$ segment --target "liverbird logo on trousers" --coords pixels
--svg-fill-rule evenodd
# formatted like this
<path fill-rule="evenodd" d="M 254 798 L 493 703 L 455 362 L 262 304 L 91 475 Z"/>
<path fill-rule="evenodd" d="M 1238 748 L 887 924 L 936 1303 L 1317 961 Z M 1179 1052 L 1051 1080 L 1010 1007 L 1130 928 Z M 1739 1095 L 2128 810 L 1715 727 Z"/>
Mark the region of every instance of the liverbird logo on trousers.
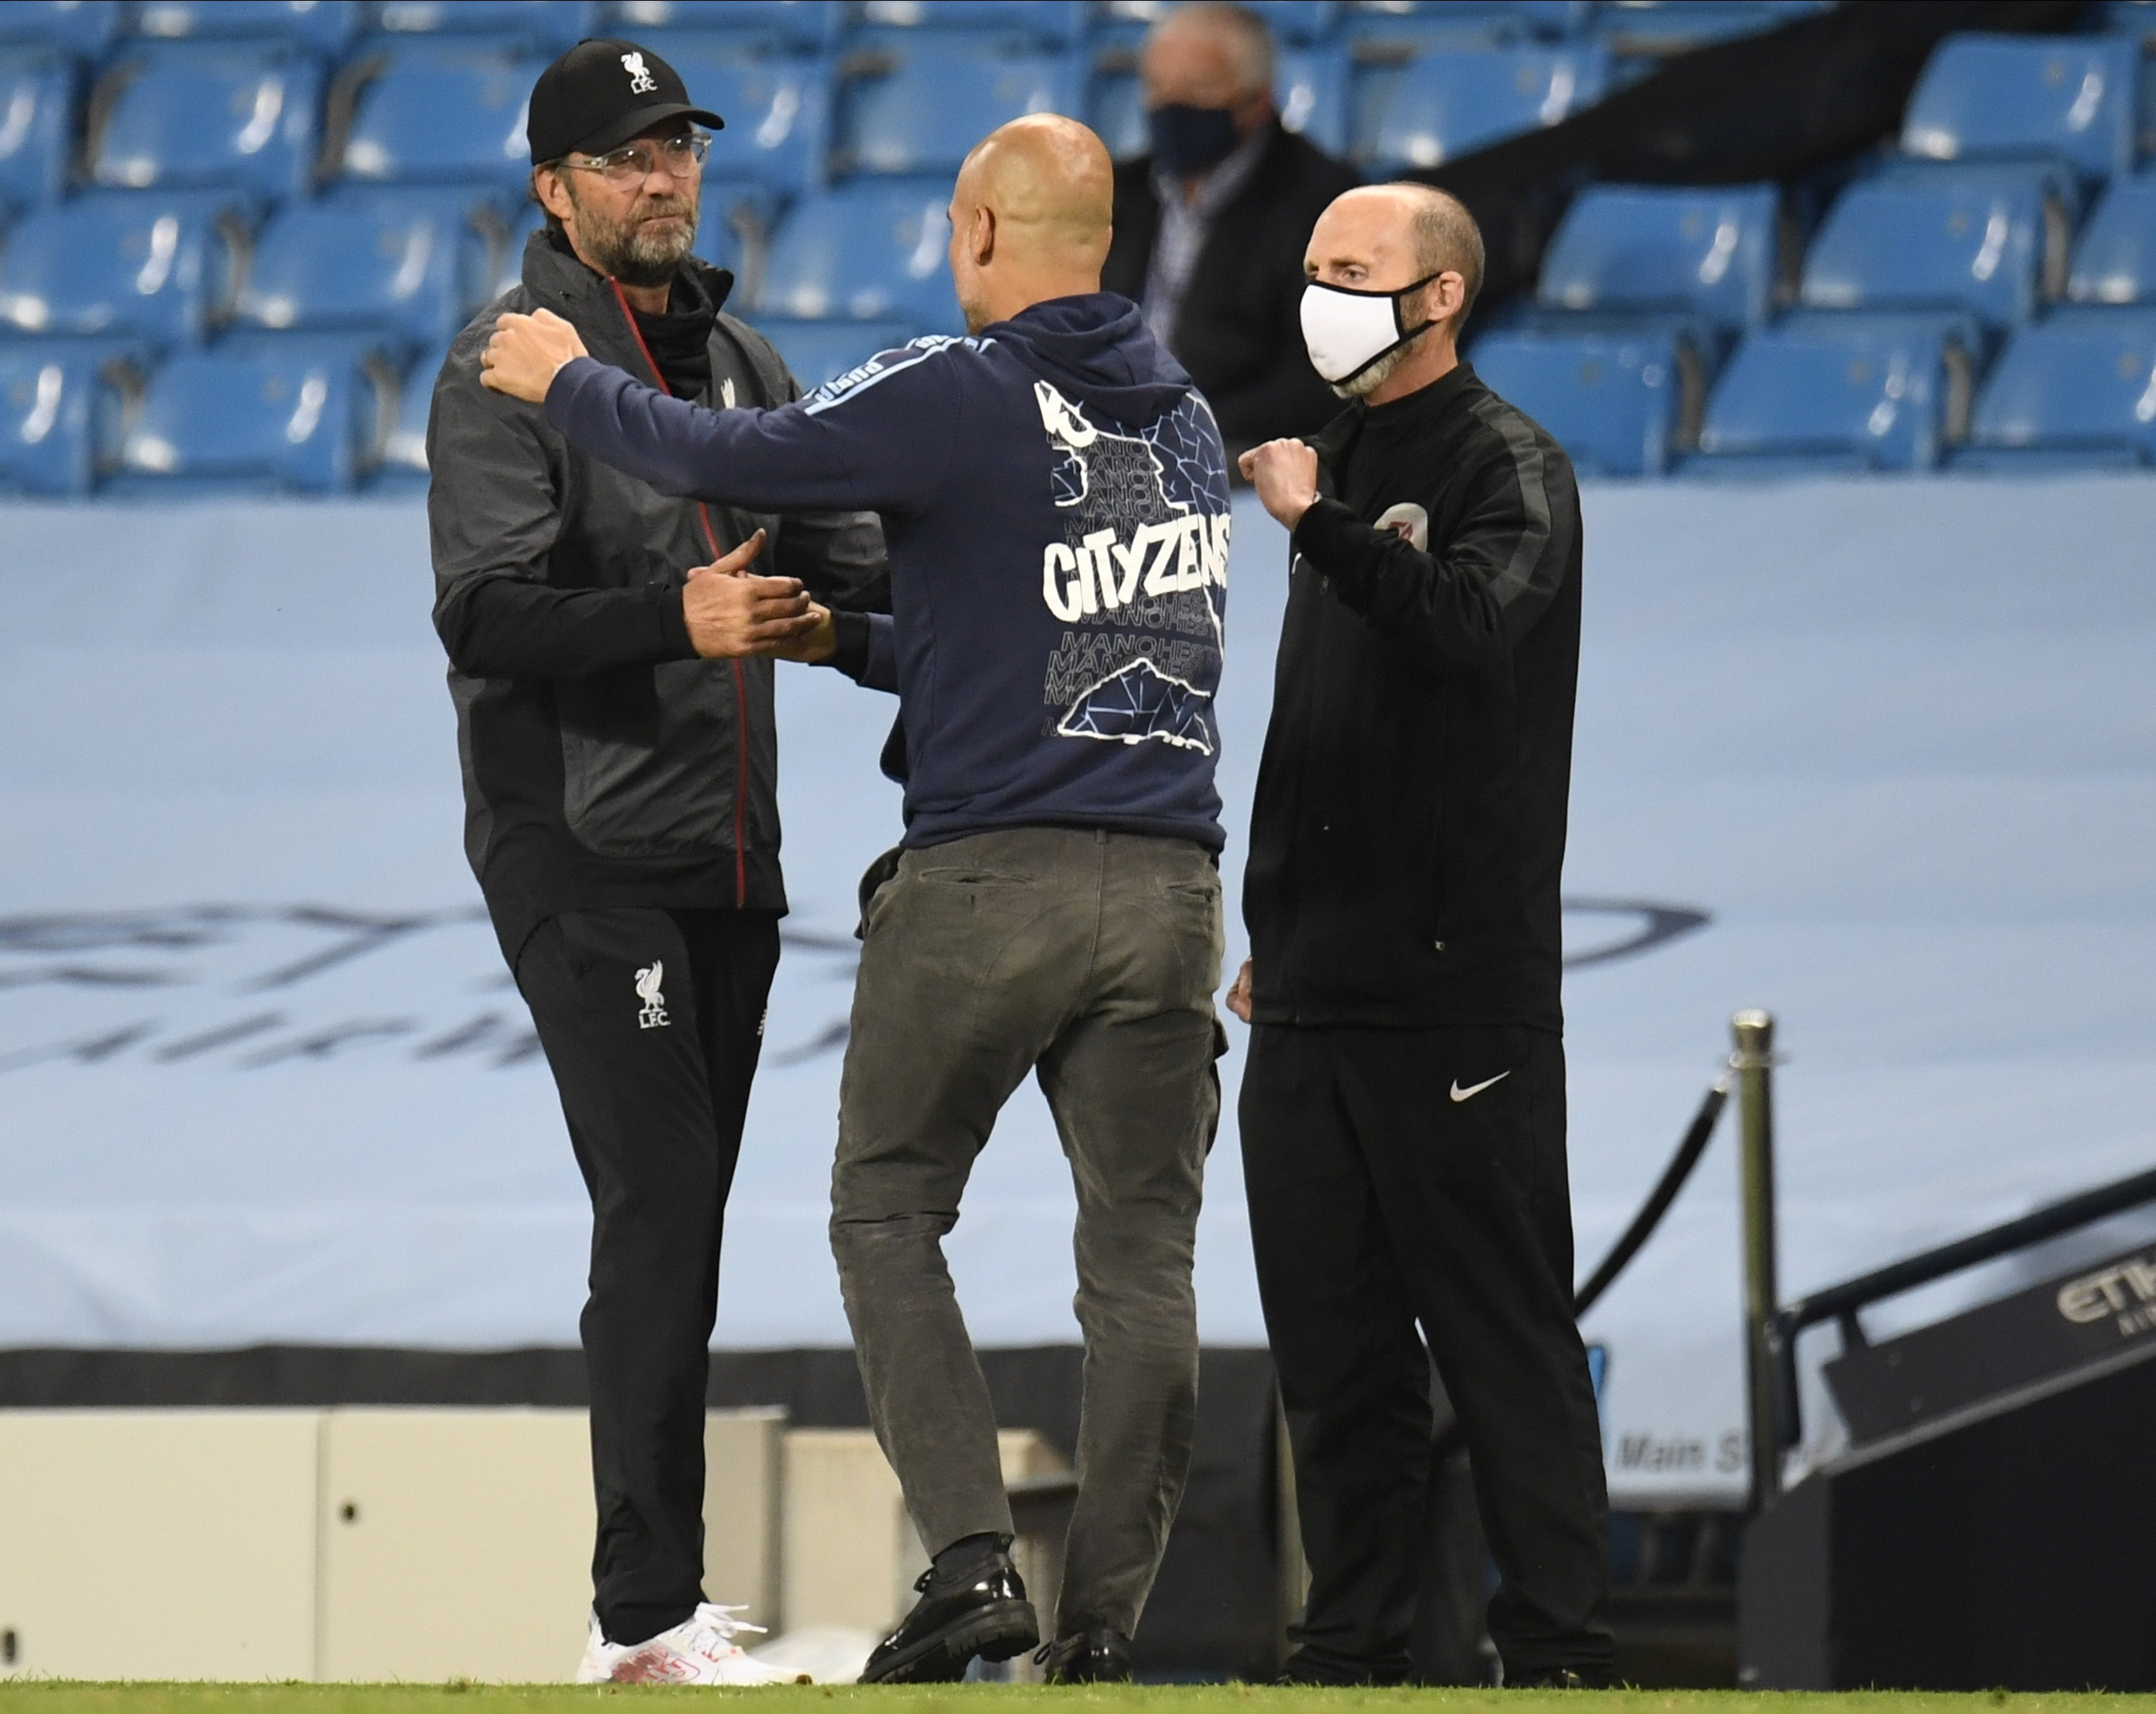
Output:
<path fill-rule="evenodd" d="M 651 966 L 637 970 L 634 983 L 637 993 L 644 1003 L 639 1014 L 639 1027 L 644 1029 L 668 1026 L 669 1019 L 661 988 L 664 972 L 663 961 L 654 959 Z"/>
<path fill-rule="evenodd" d="M 630 76 L 629 93 L 636 95 L 656 92 L 655 80 L 648 69 L 641 52 L 630 52 L 620 55 L 621 64 Z"/>

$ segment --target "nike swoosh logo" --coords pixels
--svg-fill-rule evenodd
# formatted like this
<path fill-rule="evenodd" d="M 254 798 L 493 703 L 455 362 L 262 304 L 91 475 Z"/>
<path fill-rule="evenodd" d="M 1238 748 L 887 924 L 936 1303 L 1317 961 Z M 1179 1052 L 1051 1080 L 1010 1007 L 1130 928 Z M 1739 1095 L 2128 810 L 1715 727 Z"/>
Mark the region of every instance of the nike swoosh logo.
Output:
<path fill-rule="evenodd" d="M 1509 1070 L 1464 1090 L 1455 1079 L 1452 1083 L 1450 1092 L 1451 1101 L 1456 1103 L 1465 1101 L 1481 1093 L 1511 1075 Z"/>

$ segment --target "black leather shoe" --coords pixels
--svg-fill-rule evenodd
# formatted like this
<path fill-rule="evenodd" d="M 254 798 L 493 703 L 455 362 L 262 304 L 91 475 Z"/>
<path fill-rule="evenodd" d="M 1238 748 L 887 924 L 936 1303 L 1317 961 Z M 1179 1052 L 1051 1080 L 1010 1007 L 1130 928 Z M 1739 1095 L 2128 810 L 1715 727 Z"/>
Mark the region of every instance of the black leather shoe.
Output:
<path fill-rule="evenodd" d="M 1616 1688 L 1620 1684 L 1613 1670 L 1604 1669 L 1553 1668 L 1525 1672 L 1516 1677 L 1508 1674 L 1505 1681 L 1505 1688 L 1530 1690 L 1602 1690 Z"/>
<path fill-rule="evenodd" d="M 1006 1547 L 978 1557 L 955 1578 L 939 1578 L 933 1567 L 915 1583 L 921 1599 L 894 1632 L 875 1648 L 860 1677 L 862 1683 L 951 1682 L 962 1679 L 971 1660 L 1005 1660 L 1037 1647 L 1040 1639 L 1037 1619 Z"/>
<path fill-rule="evenodd" d="M 1035 1659 L 1045 1665 L 1045 1681 L 1052 1685 L 1132 1681 L 1131 1641 L 1119 1632 L 1106 1627 L 1085 1630 L 1059 1639 L 1041 1650 Z"/>

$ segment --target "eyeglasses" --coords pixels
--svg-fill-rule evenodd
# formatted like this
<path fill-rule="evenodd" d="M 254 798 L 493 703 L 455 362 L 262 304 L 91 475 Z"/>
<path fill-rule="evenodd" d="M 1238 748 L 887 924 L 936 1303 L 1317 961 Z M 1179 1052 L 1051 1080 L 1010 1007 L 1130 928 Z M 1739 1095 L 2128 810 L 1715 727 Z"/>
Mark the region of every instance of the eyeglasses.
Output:
<path fill-rule="evenodd" d="M 583 162 L 563 160 L 554 164 L 557 170 L 577 170 L 597 173 L 613 184 L 623 185 L 640 182 L 662 165 L 670 177 L 678 179 L 700 175 L 711 142 L 710 136 L 700 131 L 692 131 L 682 136 L 634 142 Z"/>

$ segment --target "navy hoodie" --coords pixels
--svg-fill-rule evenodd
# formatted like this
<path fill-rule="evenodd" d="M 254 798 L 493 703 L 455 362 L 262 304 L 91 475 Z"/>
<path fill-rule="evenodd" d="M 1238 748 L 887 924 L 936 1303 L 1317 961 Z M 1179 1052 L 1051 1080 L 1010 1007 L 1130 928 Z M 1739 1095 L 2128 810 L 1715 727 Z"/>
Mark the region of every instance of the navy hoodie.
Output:
<path fill-rule="evenodd" d="M 1224 843 L 1214 779 L 1229 522 L 1227 461 L 1209 406 L 1125 298 L 1102 292 L 1042 302 L 968 339 L 927 338 L 879 356 L 791 405 L 773 409 L 711 409 L 673 398 L 590 358 L 564 366 L 546 398 L 547 417 L 572 444 L 670 493 L 774 511 L 844 507 L 882 513 L 891 565 L 893 614 L 872 634 L 862 681 L 899 692 L 905 747 L 906 844 L 921 847 L 989 829 L 1035 825 L 1094 828 L 1190 839 L 1216 852 Z"/>

